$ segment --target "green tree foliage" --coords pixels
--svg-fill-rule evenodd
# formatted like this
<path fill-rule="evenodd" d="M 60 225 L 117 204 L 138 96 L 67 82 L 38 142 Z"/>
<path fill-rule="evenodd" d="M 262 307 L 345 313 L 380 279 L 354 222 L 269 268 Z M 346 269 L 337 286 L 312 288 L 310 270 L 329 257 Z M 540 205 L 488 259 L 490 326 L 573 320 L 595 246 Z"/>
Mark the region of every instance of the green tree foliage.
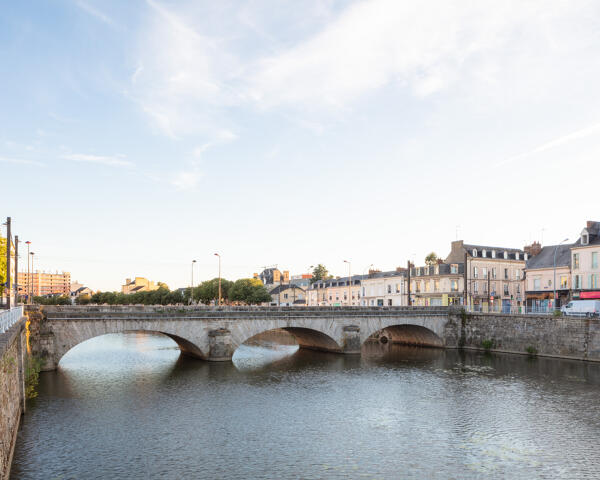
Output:
<path fill-rule="evenodd" d="M 87 305 L 91 303 L 91 296 L 88 294 L 82 294 L 75 299 L 75 303 L 78 305 Z"/>
<path fill-rule="evenodd" d="M 327 269 L 323 264 L 318 264 L 313 270 L 312 274 L 311 283 L 313 283 L 320 280 L 326 280 L 330 278 L 332 278 Z"/>
<path fill-rule="evenodd" d="M 431 252 L 425 257 L 425 261 L 426 265 L 434 265 L 437 263 L 438 259 L 438 257 L 436 253 L 435 252 Z"/>
<path fill-rule="evenodd" d="M 126 294 L 115 292 L 97 292 L 90 297 L 90 302 L 96 304 L 123 305 L 133 305 L 137 304 L 150 305 L 162 305 L 179 304 L 184 303 L 184 296 L 178 291 L 171 291 L 163 286 L 157 289 L 158 290 L 138 292 L 131 294 Z"/>
<path fill-rule="evenodd" d="M 233 302 L 238 302 L 246 304 L 259 304 L 265 302 L 270 302 L 271 296 L 265 287 L 259 279 L 250 278 L 235 280 L 229 291 L 229 300 Z"/>
<path fill-rule="evenodd" d="M 202 282 L 199 286 L 194 288 L 194 300 L 199 301 L 204 304 L 211 304 L 212 301 L 218 301 L 218 289 L 219 279 L 215 278 L 210 280 Z M 234 282 L 221 278 L 221 294 L 223 300 L 229 298 L 229 292 Z"/>
<path fill-rule="evenodd" d="M 65 295 L 61 296 L 52 296 L 48 297 L 40 296 L 34 296 L 32 301 L 36 304 L 41 305 L 72 305 L 71 298 Z"/>
<path fill-rule="evenodd" d="M 2 294 L 4 290 L 4 284 L 7 278 L 6 253 L 6 238 L 0 237 L 0 294 Z"/>

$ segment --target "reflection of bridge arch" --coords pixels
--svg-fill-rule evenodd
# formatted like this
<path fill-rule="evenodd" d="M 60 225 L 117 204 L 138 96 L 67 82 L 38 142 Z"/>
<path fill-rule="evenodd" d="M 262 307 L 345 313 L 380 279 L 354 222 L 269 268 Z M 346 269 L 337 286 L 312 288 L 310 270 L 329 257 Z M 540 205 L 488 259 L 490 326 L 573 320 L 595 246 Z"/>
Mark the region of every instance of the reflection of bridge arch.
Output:
<path fill-rule="evenodd" d="M 339 344 L 329 335 L 319 330 L 309 328 L 301 327 L 284 326 L 284 327 L 266 330 L 255 333 L 250 337 L 246 338 L 241 344 L 246 343 L 254 338 L 263 334 L 279 330 L 282 330 L 288 333 L 293 337 L 300 348 L 316 350 L 320 351 L 341 352 L 342 350 Z M 240 346 L 237 344 L 236 348 Z"/>

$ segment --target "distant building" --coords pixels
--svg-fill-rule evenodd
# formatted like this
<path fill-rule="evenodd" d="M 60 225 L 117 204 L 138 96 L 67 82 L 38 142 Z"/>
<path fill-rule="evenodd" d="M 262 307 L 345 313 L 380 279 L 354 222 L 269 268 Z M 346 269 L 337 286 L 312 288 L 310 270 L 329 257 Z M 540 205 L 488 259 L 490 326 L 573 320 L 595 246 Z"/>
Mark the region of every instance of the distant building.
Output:
<path fill-rule="evenodd" d="M 301 287 L 305 289 L 309 287 L 310 286 L 313 275 L 309 273 L 306 274 L 294 275 L 290 277 L 289 284 Z"/>
<path fill-rule="evenodd" d="M 306 292 L 303 288 L 293 285 L 286 284 L 277 286 L 269 292 L 272 298 L 271 303 L 272 306 L 290 306 L 297 305 L 302 306 L 306 305 Z"/>
<path fill-rule="evenodd" d="M 419 267 L 412 267 L 410 271 L 410 283 L 411 305 L 418 306 L 438 306 L 459 305 L 463 304 L 464 292 L 464 262 L 448 263 L 444 263 L 440 261 L 436 264 Z"/>
<path fill-rule="evenodd" d="M 260 274 L 254 274 L 254 278 L 259 278 L 268 290 L 270 290 L 281 284 L 287 284 L 290 282 L 290 278 L 289 271 L 284 271 L 282 272 L 278 269 L 274 267 L 265 268 Z"/>
<path fill-rule="evenodd" d="M 36 271 L 32 273 L 23 272 L 19 272 L 18 277 L 19 289 L 19 295 L 26 296 L 30 290 L 33 296 L 62 295 L 69 296 L 71 291 L 71 278 L 69 272 L 55 273 L 49 273 Z"/>
<path fill-rule="evenodd" d="M 93 295 L 94 292 L 89 288 L 84 286 L 81 287 L 74 291 L 72 290 L 70 294 L 72 298 L 76 298 L 82 295 Z"/>
<path fill-rule="evenodd" d="M 135 293 L 143 291 L 153 291 L 159 288 L 154 282 L 147 279 L 143 277 L 135 277 L 134 281 L 128 278 L 125 283 L 122 287 L 122 293 L 126 294 Z"/>
<path fill-rule="evenodd" d="M 368 275 L 361 280 L 361 305 L 366 306 L 403 306 L 407 305 L 407 288 L 406 281 L 407 273 L 406 269 L 399 268 L 392 271 L 383 272 L 375 270 L 370 270 Z"/>
<path fill-rule="evenodd" d="M 341 277 L 324 280 L 315 281 L 310 287 L 308 291 L 308 306 L 356 306 L 360 305 L 361 293 L 361 282 L 367 275 L 356 275 L 351 277 Z"/>

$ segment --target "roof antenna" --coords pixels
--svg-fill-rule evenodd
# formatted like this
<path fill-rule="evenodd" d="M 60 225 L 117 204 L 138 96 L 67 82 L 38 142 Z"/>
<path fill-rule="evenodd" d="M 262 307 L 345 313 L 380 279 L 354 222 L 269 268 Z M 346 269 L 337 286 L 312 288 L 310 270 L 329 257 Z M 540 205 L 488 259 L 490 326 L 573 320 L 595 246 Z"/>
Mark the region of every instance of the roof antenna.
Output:
<path fill-rule="evenodd" d="M 458 240 L 459 234 L 460 225 L 456 225 L 455 230 L 455 238 L 456 236 L 455 240 Z"/>

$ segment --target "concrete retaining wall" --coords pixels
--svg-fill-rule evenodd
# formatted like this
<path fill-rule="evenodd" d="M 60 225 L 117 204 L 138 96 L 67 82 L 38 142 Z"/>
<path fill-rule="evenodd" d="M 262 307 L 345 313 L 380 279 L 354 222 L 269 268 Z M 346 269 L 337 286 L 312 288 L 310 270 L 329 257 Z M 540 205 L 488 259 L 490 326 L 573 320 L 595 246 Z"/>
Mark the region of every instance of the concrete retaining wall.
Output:
<path fill-rule="evenodd" d="M 0 479 L 8 479 L 10 472 L 10 466 L 15 445 L 16 437 L 21 417 L 24 412 L 25 402 L 24 366 L 26 351 L 25 318 L 22 318 L 6 332 L 0 335 Z"/>
<path fill-rule="evenodd" d="M 600 319 L 594 318 L 491 314 L 468 314 L 464 315 L 452 313 L 447 326 L 447 345 L 473 349 L 483 349 L 484 340 L 491 341 L 492 345 L 491 351 L 526 354 L 529 347 L 536 350 L 538 355 L 593 361 L 600 361 Z"/>

